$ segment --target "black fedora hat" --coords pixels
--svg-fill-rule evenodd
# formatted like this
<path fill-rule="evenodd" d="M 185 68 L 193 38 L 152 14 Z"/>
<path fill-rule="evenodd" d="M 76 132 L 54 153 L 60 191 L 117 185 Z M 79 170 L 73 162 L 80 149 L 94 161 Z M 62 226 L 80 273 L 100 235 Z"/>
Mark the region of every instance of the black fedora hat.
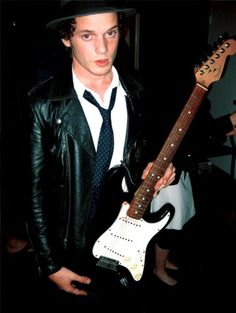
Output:
<path fill-rule="evenodd" d="M 120 0 L 121 1 L 107 1 L 97 0 L 93 1 L 87 0 L 80 1 L 72 0 L 62 0 L 60 9 L 59 14 L 57 18 L 47 23 L 46 27 L 50 29 L 56 29 L 58 25 L 62 22 L 66 20 L 75 18 L 75 17 L 88 15 L 101 13 L 116 12 L 122 12 L 128 15 L 136 14 L 136 10 L 133 8 L 128 8 L 124 7 L 124 1 Z"/>

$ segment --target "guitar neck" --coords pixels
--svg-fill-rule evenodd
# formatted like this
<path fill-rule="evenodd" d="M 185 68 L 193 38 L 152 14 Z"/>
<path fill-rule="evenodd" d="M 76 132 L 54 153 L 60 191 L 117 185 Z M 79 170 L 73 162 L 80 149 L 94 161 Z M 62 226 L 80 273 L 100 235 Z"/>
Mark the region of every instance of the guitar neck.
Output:
<path fill-rule="evenodd" d="M 168 137 L 163 146 L 159 154 L 154 162 L 152 167 L 149 173 L 136 192 L 134 197 L 127 212 L 128 216 L 129 216 L 135 219 L 141 219 L 152 199 L 155 192 L 154 188 L 156 183 L 164 174 L 175 154 L 189 127 L 198 109 L 208 90 L 207 88 L 197 83 L 196 84 L 192 93 L 183 109 L 182 110 Z"/>

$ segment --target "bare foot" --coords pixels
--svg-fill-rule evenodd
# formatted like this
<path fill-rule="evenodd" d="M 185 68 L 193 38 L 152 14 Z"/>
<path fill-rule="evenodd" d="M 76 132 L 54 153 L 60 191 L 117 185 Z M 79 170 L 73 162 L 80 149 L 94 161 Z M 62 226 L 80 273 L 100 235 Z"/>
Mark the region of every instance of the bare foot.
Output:
<path fill-rule="evenodd" d="M 173 278 L 174 277 L 169 276 L 165 270 L 160 271 L 156 271 L 156 269 L 154 269 L 154 275 L 158 277 L 159 279 L 165 283 L 170 286 L 174 286 L 179 282 Z"/>
<path fill-rule="evenodd" d="M 178 270 L 179 268 L 177 265 L 171 262 L 167 259 L 165 266 L 167 269 Z"/>

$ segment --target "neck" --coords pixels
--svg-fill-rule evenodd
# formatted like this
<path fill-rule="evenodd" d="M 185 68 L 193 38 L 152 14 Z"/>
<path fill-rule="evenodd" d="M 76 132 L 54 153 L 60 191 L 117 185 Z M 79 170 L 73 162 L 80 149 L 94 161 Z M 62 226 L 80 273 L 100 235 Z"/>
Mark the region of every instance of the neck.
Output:
<path fill-rule="evenodd" d="M 92 73 L 80 67 L 79 69 L 73 65 L 73 69 L 77 78 L 88 88 L 92 90 L 97 93 L 100 97 L 103 102 L 105 92 L 111 83 L 112 82 L 113 74 L 111 69 L 107 74 L 100 75 L 92 74 Z"/>

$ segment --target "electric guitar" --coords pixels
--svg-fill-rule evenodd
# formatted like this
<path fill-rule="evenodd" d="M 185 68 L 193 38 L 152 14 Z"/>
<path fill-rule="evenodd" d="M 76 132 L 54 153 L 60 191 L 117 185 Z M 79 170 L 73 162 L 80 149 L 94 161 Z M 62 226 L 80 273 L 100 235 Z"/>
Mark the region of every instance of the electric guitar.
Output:
<path fill-rule="evenodd" d="M 171 217 L 171 212 L 167 209 L 158 221 L 153 223 L 149 223 L 143 219 L 143 215 L 151 201 L 155 192 L 154 187 L 156 183 L 163 175 L 174 156 L 192 121 L 200 105 L 207 93 L 210 84 L 220 79 L 226 62 L 229 56 L 236 54 L 236 39 L 229 39 L 224 41 L 208 59 L 205 63 L 195 69 L 195 78 L 196 82 L 191 95 L 182 110 L 170 133 L 154 163 L 149 173 L 136 192 L 130 204 L 127 202 L 123 202 L 119 213 L 113 224 L 96 240 L 93 246 L 93 254 L 98 260 L 97 265 L 112 270 L 117 270 L 118 266 L 126 268 L 135 281 L 139 281 L 142 277 L 144 269 L 147 245 L 153 236 L 166 226 Z"/>

